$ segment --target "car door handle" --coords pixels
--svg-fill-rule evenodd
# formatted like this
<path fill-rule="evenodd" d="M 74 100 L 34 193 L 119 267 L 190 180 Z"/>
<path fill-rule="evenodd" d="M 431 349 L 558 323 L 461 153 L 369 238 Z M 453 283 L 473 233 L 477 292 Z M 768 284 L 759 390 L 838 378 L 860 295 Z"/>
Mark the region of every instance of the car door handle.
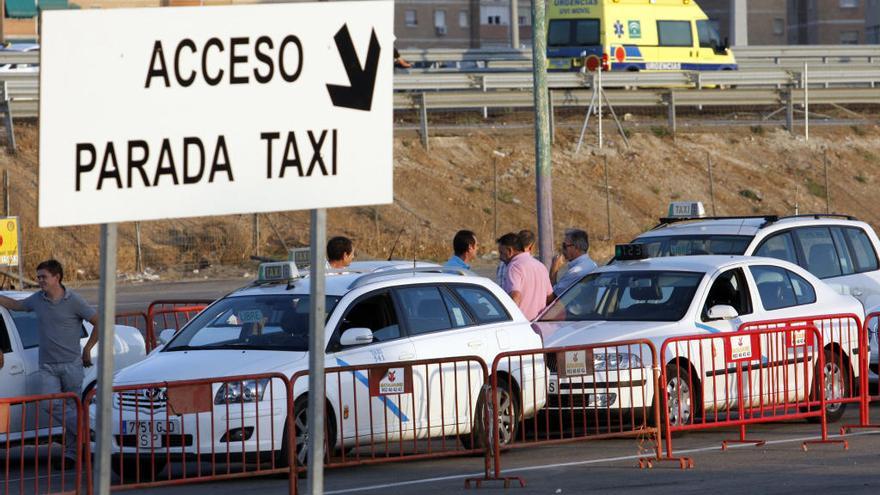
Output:
<path fill-rule="evenodd" d="M 472 341 L 467 343 L 470 348 L 478 348 L 482 346 L 482 342 L 480 341 Z"/>
<path fill-rule="evenodd" d="M 25 371 L 24 370 L 22 366 L 17 364 L 10 365 L 8 374 L 12 375 L 16 375 L 21 374 Z"/>
<path fill-rule="evenodd" d="M 414 354 L 410 353 L 405 353 L 398 356 L 398 360 L 402 360 L 401 361 L 405 360 L 409 360 L 414 358 L 415 356 Z"/>
<path fill-rule="evenodd" d="M 851 294 L 854 296 L 858 297 L 863 295 L 863 291 L 860 289 L 852 289 Z"/>

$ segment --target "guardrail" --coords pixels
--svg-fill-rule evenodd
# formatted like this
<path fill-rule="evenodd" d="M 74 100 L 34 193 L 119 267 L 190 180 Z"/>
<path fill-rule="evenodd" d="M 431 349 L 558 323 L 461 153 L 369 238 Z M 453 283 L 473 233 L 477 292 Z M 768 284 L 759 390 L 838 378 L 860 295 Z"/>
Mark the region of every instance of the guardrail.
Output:
<path fill-rule="evenodd" d="M 741 70 L 716 72 L 612 72 L 603 76 L 603 84 L 613 105 L 643 107 L 669 106 L 669 91 L 676 92 L 671 106 L 750 106 L 786 103 L 790 90 L 795 101 L 802 101 L 803 61 L 810 60 L 809 74 L 810 102 L 816 104 L 880 104 L 880 96 L 875 88 L 880 84 L 880 67 L 874 62 L 880 59 L 880 44 L 863 46 L 746 47 L 736 50 Z M 506 108 L 526 108 L 532 106 L 532 76 L 529 72 L 505 70 L 476 72 L 415 70 L 394 73 L 394 110 L 448 110 Z M 432 49 L 428 50 L 404 50 L 404 56 L 413 61 L 501 63 L 530 62 L 530 50 L 470 50 Z M 17 117 L 38 117 L 39 72 L 0 72 L 0 81 L 6 81 L 13 115 Z M 576 72 L 548 73 L 547 78 L 555 106 L 585 106 L 589 104 L 589 93 L 585 99 L 580 91 L 590 88 L 591 77 Z M 14 53 L 0 53 L 0 63 L 38 63 L 39 52 Z M 728 88 L 725 92 L 702 92 L 707 88 Z M 627 89 L 627 93 L 612 94 L 614 89 Z M 745 69 L 751 63 L 755 68 Z"/>

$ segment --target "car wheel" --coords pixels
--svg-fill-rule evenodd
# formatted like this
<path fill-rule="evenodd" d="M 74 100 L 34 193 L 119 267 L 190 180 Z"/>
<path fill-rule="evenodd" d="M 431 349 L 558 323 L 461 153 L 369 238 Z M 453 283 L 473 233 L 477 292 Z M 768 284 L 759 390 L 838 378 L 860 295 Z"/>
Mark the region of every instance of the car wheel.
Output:
<path fill-rule="evenodd" d="M 504 447 L 515 441 L 520 414 L 520 408 L 516 397 L 511 393 L 509 383 L 499 380 L 497 393 L 498 409 L 498 430 L 499 446 Z M 470 433 L 460 435 L 459 437 L 465 449 L 470 450 L 479 450 L 485 448 L 487 435 L 485 428 L 487 421 L 484 417 L 485 413 L 485 395 L 481 390 L 474 416 L 473 427 Z"/>
<path fill-rule="evenodd" d="M 166 466 L 166 459 L 156 455 L 155 458 L 133 455 L 123 455 L 117 454 L 112 456 L 111 461 L 111 470 L 123 484 L 142 483 L 154 481 L 159 481 L 159 476 Z"/>
<path fill-rule="evenodd" d="M 303 467 L 308 465 L 308 443 L 309 439 L 308 430 L 308 396 L 303 395 L 294 402 L 293 414 L 295 438 L 295 442 L 296 467 Z M 331 414 L 327 414 L 327 419 L 325 420 L 326 432 L 325 453 L 329 444 L 329 449 L 335 449 L 336 442 L 335 435 L 335 430 L 336 426 Z M 281 451 L 278 456 L 278 466 L 286 466 L 289 464 L 288 449 L 288 429 L 286 425 L 285 426 L 282 437 Z M 305 470 L 299 474 L 305 475 Z"/>
<path fill-rule="evenodd" d="M 826 400 L 838 399 L 851 397 L 849 360 L 831 349 L 824 349 L 825 366 L 822 371 L 824 375 L 824 391 Z M 826 422 L 831 423 L 838 422 L 845 412 L 847 404 L 843 403 L 828 403 L 826 407 Z M 810 396 L 812 400 L 817 400 L 818 375 L 819 371 L 817 363 Z M 819 422 L 820 418 L 812 417 L 810 422 Z"/>
<path fill-rule="evenodd" d="M 664 429 L 666 423 L 664 418 L 669 418 L 669 425 L 674 427 L 694 424 L 697 400 L 696 392 L 692 388 L 698 388 L 698 380 L 689 380 L 689 374 L 687 369 L 675 363 L 671 363 L 667 366 L 666 381 L 664 389 L 667 406 L 665 411 L 661 411 Z"/>

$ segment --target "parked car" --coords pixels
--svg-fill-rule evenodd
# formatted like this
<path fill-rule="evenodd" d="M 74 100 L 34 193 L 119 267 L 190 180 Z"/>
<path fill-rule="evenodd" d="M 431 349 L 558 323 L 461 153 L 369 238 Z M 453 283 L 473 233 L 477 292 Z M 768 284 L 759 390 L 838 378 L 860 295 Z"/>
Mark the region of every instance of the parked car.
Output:
<path fill-rule="evenodd" d="M 541 349 L 541 340 L 509 296 L 488 279 L 463 271 L 424 266 L 413 268 L 412 262 L 353 263 L 346 272 L 326 275 L 326 368 L 476 355 L 489 364 L 504 350 Z M 161 332 L 162 347 L 140 363 L 117 374 L 113 383 L 118 386 L 277 372 L 287 377 L 307 369 L 310 278 L 298 275 L 292 262 L 262 264 L 258 281 L 211 304 L 172 337 L 174 330 Z M 167 458 L 190 452 L 275 453 L 283 458 L 289 446 L 284 426 L 287 419 L 284 387 L 276 387 L 272 394 L 266 393 L 270 380 L 252 380 L 230 384 L 217 380 L 212 383 L 213 404 L 211 414 L 168 416 L 166 389 L 116 393 L 112 452 L 123 455 L 122 462 L 114 462 L 114 470 L 123 465 L 123 478 L 140 476 L 143 480 L 163 470 Z M 428 370 L 414 369 L 412 396 L 395 404 L 371 395 L 368 380 L 362 373 L 340 373 L 327 380 L 328 445 L 333 449 L 393 440 L 458 435 L 467 447 L 483 437 L 467 433 L 480 430 L 482 371 L 474 367 L 455 380 L 457 365 Z M 523 406 L 509 399 L 512 391 L 502 390 L 502 441 L 513 440 L 518 419 L 532 417 L 545 403 L 545 368 L 527 368 L 519 375 L 519 367 L 507 370 L 513 378 L 523 376 L 526 383 L 513 383 L 524 395 Z M 297 456 L 304 462 L 308 380 L 296 380 L 293 389 Z M 422 373 L 446 381 L 449 397 L 441 403 L 439 394 L 428 403 Z M 166 442 L 164 432 L 175 433 L 201 431 L 200 438 Z M 344 410 L 340 410 L 339 389 L 355 394 L 344 396 Z M 149 458 L 154 449 L 164 454 Z M 283 411 L 275 416 L 264 411 Z M 233 443 L 226 439 L 237 434 Z"/>
<path fill-rule="evenodd" d="M 38 364 L 39 340 L 36 313 L 30 312 L 10 311 L 0 306 L 0 346 L 4 355 L 4 365 L 0 370 L 0 397 L 17 397 L 40 394 L 39 368 Z M 118 371 L 145 358 L 145 341 L 139 330 L 131 326 L 116 325 L 114 345 L 115 366 Z M 97 370 L 96 365 L 85 369 L 85 378 L 82 385 L 83 396 L 95 385 Z M 11 412 L 10 425 L 21 430 L 21 407 L 12 407 Z M 32 426 L 34 418 L 29 417 L 26 422 L 25 437 L 48 434 L 48 430 L 35 431 Z M 83 321 L 80 343 L 83 347 L 94 328 L 89 322 Z M 1 292 L 0 295 L 20 300 L 30 296 L 30 292 Z M 92 351 L 93 364 L 97 362 L 97 345 Z M 39 424 L 44 425 L 49 423 L 42 418 Z M 0 433 L 0 439 L 5 440 L 4 436 Z M 12 431 L 17 435 L 21 431 Z"/>
<path fill-rule="evenodd" d="M 829 214 L 814 214 L 787 216 L 766 215 L 738 217 L 704 217 L 701 203 L 680 202 L 670 205 L 669 216 L 662 219 L 656 227 L 640 235 L 632 242 L 645 245 L 651 257 L 714 254 L 761 256 L 785 260 L 798 265 L 807 270 L 840 293 L 853 296 L 863 304 L 865 315 L 880 310 L 880 240 L 870 225 L 847 215 Z M 879 343 L 876 319 L 869 330 L 871 380 L 877 380 Z"/>
<path fill-rule="evenodd" d="M 736 332 L 743 323 L 837 313 L 861 313 L 861 304 L 852 297 L 839 294 L 804 269 L 788 262 L 768 258 L 737 256 L 691 256 L 616 261 L 589 274 L 566 291 L 537 318 L 533 325 L 543 336 L 545 347 L 549 348 L 637 339 L 648 339 L 659 353 L 663 342 L 670 337 L 690 335 L 720 335 Z M 594 375 L 584 377 L 585 385 L 558 376 L 555 362 L 550 358 L 548 407 L 552 409 L 568 403 L 618 410 L 651 406 L 643 401 L 657 400 L 651 378 L 651 365 L 632 352 L 609 356 L 604 353 L 594 354 Z M 724 353 L 713 348 L 698 359 L 666 352 L 659 365 L 667 369 L 668 414 L 672 424 L 691 424 L 696 414 L 718 410 L 735 404 L 735 391 L 729 391 L 721 380 L 729 366 Z M 857 383 L 858 372 L 854 352 L 858 347 L 855 330 L 823 328 L 827 362 L 824 369 L 829 397 L 850 397 L 850 384 Z M 788 364 L 790 376 L 813 376 L 815 370 L 801 359 Z M 788 380 L 789 392 L 803 399 L 809 391 L 804 383 L 814 383 L 811 379 Z M 693 366 L 693 383 L 680 384 L 678 368 Z M 827 410 L 830 421 L 839 419 L 846 406 L 830 403 Z M 786 363 L 790 358 L 773 355 L 768 349 L 760 359 Z M 600 384 L 594 398 L 581 396 L 594 389 L 594 383 L 616 383 L 617 390 Z"/>

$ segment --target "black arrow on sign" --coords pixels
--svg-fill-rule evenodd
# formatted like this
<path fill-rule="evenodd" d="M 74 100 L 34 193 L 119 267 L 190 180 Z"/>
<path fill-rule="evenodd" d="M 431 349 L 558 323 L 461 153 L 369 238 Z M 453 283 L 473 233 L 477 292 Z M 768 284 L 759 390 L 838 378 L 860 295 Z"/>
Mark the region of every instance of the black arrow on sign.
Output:
<path fill-rule="evenodd" d="M 334 37 L 339 52 L 351 85 L 345 86 L 326 84 L 327 88 L 334 106 L 369 111 L 371 107 L 380 53 L 381 49 L 375 31 L 372 31 L 366 62 L 362 68 L 346 23 L 344 24 Z"/>

